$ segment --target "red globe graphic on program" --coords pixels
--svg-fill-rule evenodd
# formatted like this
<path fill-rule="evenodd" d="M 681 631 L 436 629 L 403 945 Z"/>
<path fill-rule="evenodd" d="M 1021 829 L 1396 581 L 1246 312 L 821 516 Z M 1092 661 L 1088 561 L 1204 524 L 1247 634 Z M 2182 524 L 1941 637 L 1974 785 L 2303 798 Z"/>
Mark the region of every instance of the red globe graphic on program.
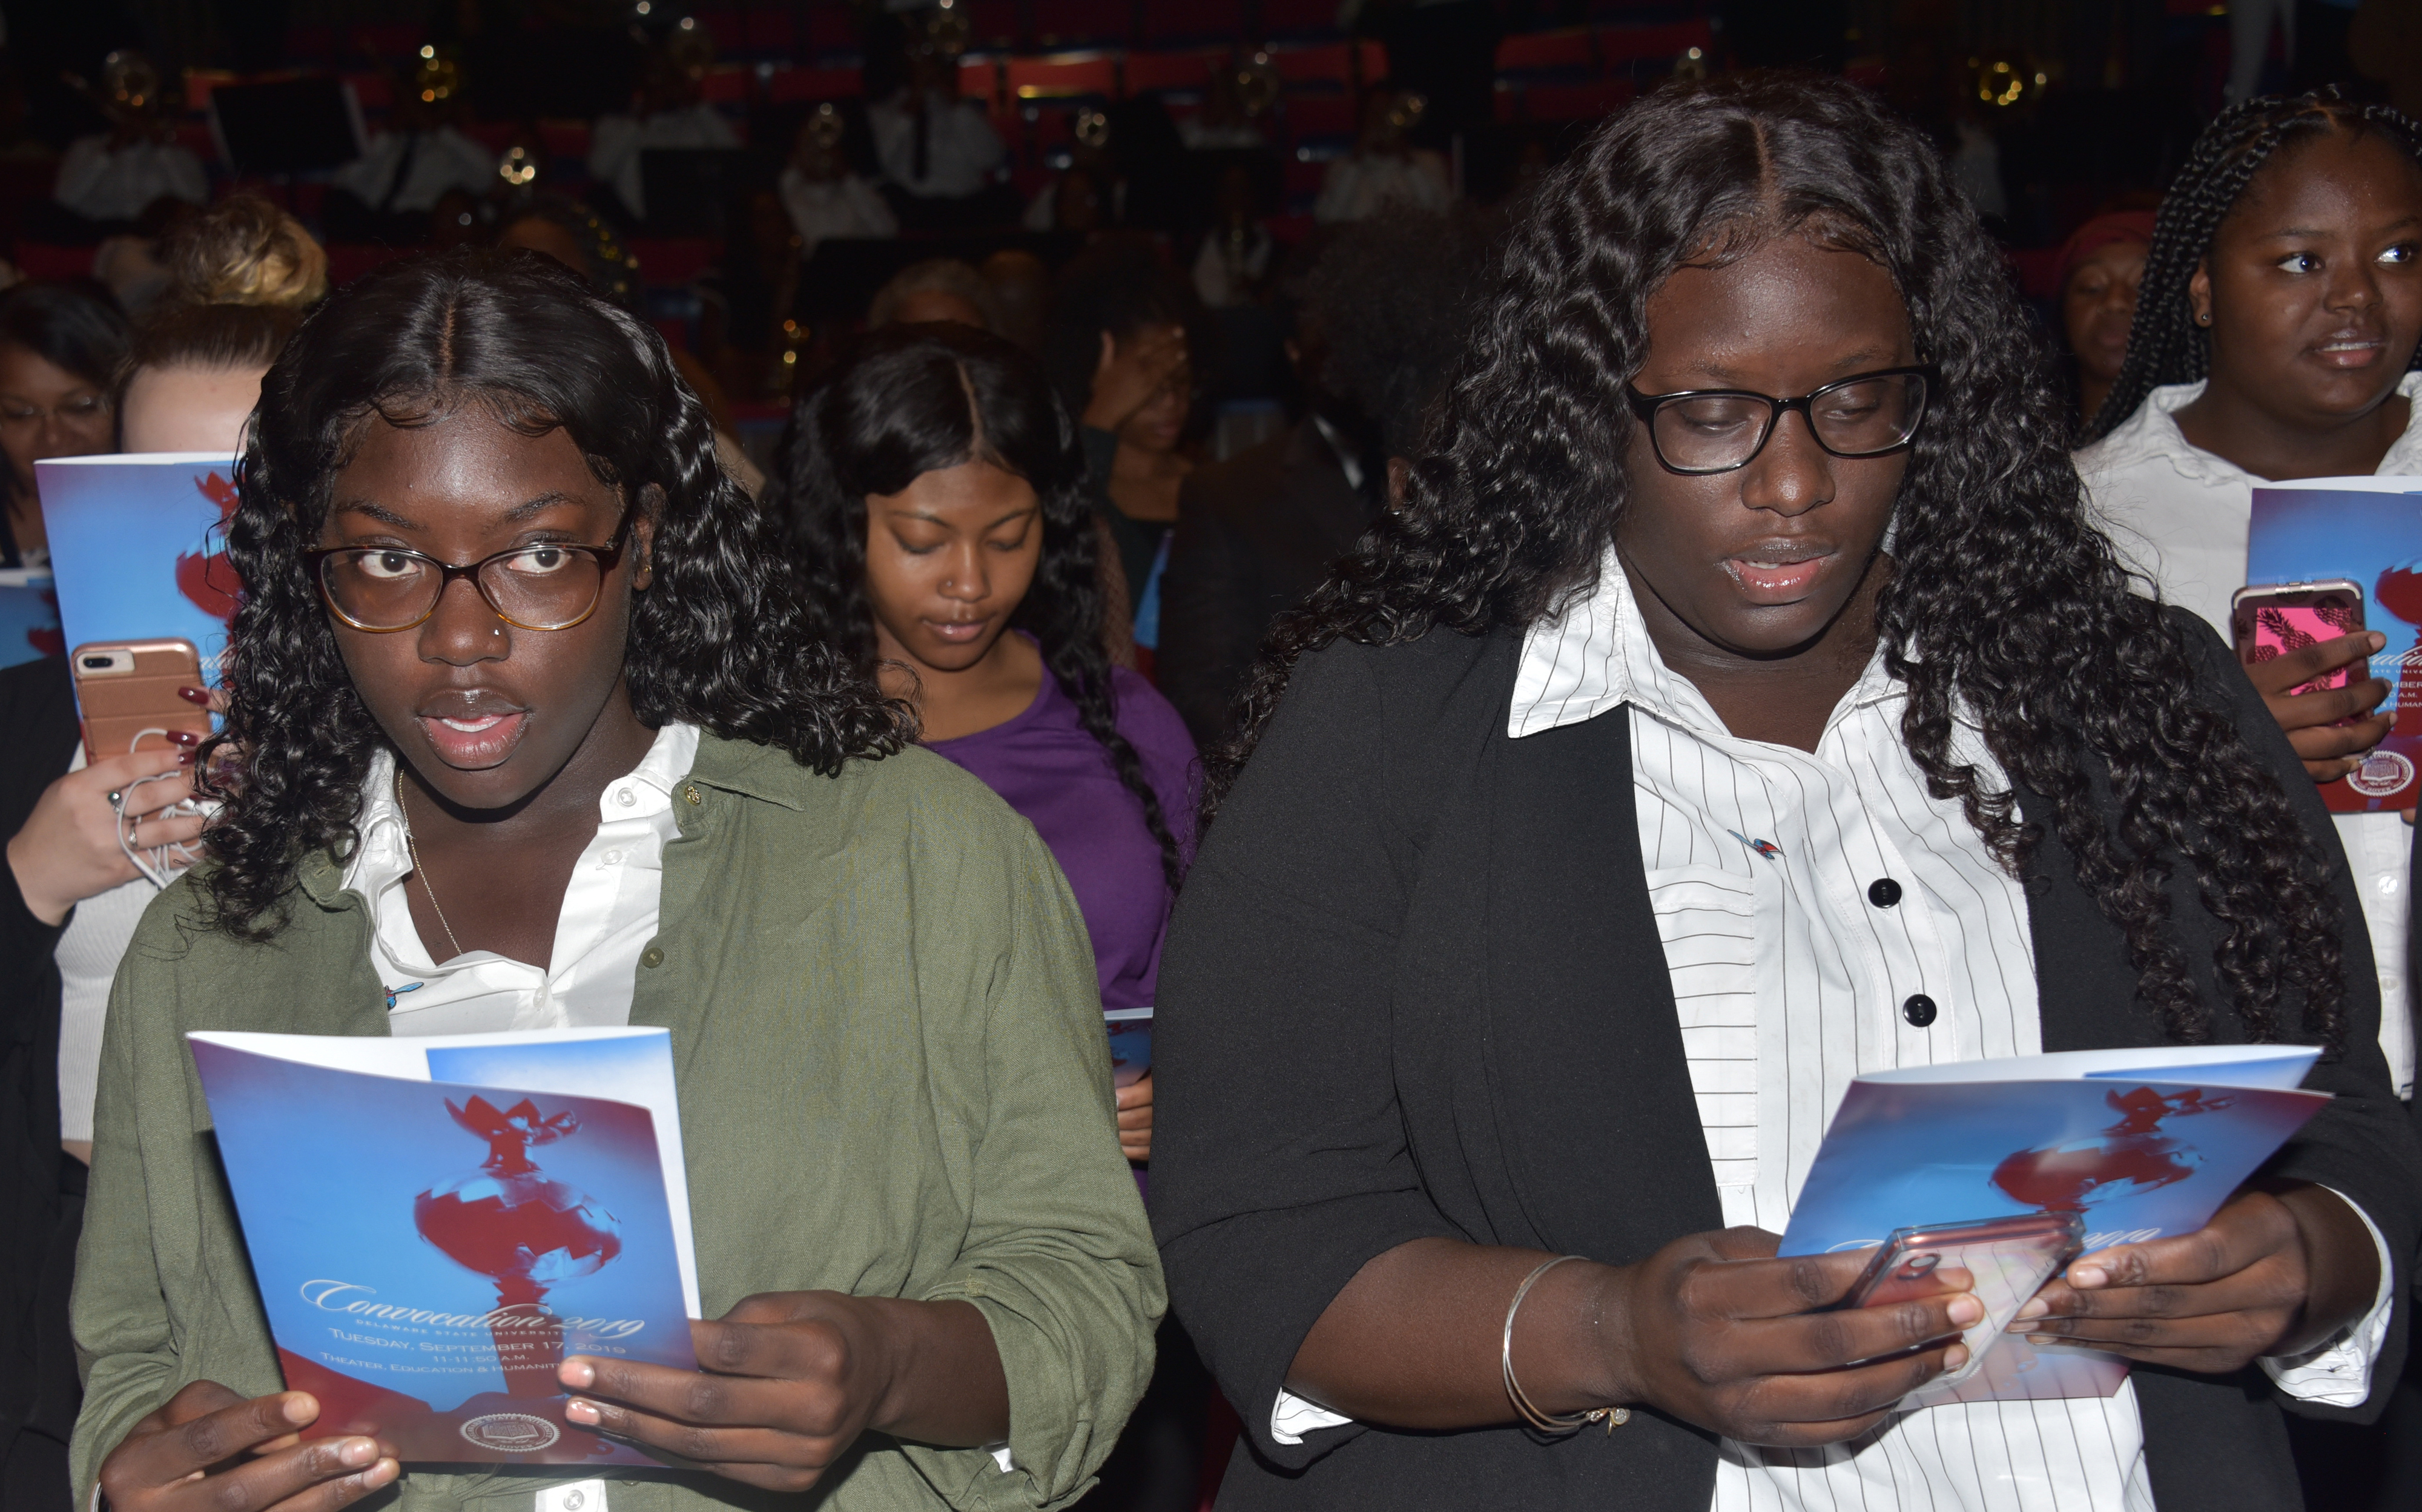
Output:
<path fill-rule="evenodd" d="M 621 1253 L 621 1222 L 591 1196 L 540 1171 L 527 1153 L 531 1146 L 552 1143 L 576 1133 L 580 1123 L 569 1110 L 547 1118 L 527 1098 L 502 1111 L 474 1095 L 464 1108 L 446 1101 L 455 1124 L 489 1143 L 489 1156 L 480 1168 L 419 1194 L 415 1201 L 415 1223 L 422 1236 L 455 1261 L 496 1283 L 497 1308 L 490 1329 L 510 1395 L 554 1396 L 561 1393 L 554 1375 L 561 1358 L 561 1327 L 543 1301 L 552 1285 L 593 1274 Z"/>

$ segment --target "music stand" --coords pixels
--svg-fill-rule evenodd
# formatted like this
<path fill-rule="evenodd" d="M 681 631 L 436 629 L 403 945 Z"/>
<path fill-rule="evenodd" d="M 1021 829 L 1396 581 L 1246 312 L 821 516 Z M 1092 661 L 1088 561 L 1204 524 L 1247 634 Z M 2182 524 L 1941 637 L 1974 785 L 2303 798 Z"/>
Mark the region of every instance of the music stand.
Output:
<path fill-rule="evenodd" d="M 279 178 L 337 169 L 362 157 L 366 141 L 359 106 L 350 84 L 335 77 L 321 75 L 219 87 L 211 92 L 209 110 L 212 136 L 222 159 L 235 174 Z"/>

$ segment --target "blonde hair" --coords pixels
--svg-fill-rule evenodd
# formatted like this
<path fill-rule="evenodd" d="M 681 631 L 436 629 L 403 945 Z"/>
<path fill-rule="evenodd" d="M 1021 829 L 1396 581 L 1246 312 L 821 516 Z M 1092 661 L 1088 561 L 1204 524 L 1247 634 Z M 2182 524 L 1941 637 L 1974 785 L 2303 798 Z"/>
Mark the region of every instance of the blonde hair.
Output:
<path fill-rule="evenodd" d="M 170 300 L 183 303 L 254 306 L 300 310 L 318 303 L 329 291 L 327 255 L 301 223 L 259 195 L 238 194 L 178 223 L 164 237 L 160 255 L 171 274 Z"/>

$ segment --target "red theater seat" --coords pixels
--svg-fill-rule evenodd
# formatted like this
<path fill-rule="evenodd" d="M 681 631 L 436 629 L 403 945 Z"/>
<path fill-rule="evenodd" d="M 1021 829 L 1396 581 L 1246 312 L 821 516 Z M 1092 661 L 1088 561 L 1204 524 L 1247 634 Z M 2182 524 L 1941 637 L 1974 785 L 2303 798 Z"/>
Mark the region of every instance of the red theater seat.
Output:
<path fill-rule="evenodd" d="M 1224 50 L 1203 50 L 1187 52 L 1137 53 L 1127 55 L 1124 64 L 1124 93 L 1134 95 L 1155 90 L 1198 91 L 1206 88 L 1213 71 L 1229 65 L 1232 55 Z"/>
<path fill-rule="evenodd" d="M 1545 84 L 1533 86 L 1522 91 L 1525 116 L 1532 120 L 1565 120 L 1593 118 L 1611 114 L 1629 102 L 1637 91 L 1630 80 L 1618 78 L 1581 84 Z"/>
<path fill-rule="evenodd" d="M 1030 14 L 1035 42 L 1042 46 L 1084 42 L 1116 42 L 1127 39 L 1134 16 L 1128 0 L 1032 0 Z"/>
<path fill-rule="evenodd" d="M 1029 102 L 1093 95 L 1110 97 L 1117 89 L 1116 60 L 1105 53 L 1045 57 L 1011 58 L 1006 65 L 1007 91 L 1016 100 Z"/>
<path fill-rule="evenodd" d="M 1596 39 L 1602 65 L 1610 70 L 1635 61 L 1664 62 L 1684 55 L 1691 46 L 1712 51 L 1712 32 L 1707 23 L 1702 20 L 1657 25 L 1613 26 L 1599 28 Z"/>
<path fill-rule="evenodd" d="M 1498 45 L 1494 65 L 1498 72 L 1596 72 L 1598 62 L 1592 34 L 1587 27 L 1574 27 L 1554 31 L 1514 35 L 1503 38 Z"/>
<path fill-rule="evenodd" d="M 854 67 L 796 67 L 775 70 L 767 83 L 767 95 L 770 101 L 778 103 L 855 98 L 862 92 L 862 79 L 859 70 Z"/>

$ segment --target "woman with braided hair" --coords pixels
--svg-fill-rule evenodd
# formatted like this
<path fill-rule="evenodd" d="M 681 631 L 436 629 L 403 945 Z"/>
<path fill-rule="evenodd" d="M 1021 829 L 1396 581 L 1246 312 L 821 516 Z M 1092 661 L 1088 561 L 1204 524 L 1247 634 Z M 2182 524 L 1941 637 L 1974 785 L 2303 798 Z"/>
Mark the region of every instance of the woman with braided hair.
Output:
<path fill-rule="evenodd" d="M 1107 660 L 1085 461 L 1075 424 L 1037 361 L 1004 339 L 953 322 L 897 324 L 869 334 L 797 410 L 778 471 L 819 638 L 916 712 L 925 746 L 978 776 L 1032 823 L 1066 874 L 1092 937 L 1104 1010 L 1151 1007 L 1170 906 L 1192 847 L 1195 748 L 1177 712 L 1139 674 Z M 1153 1079 L 1119 1089 L 1121 1142 L 1132 1160 L 1150 1158 Z"/>
<path fill-rule="evenodd" d="M 1272 634 L 1213 779 L 1218 809 L 1174 919 L 1163 976 L 1154 1218 L 1177 1311 L 1250 1434 L 1222 1489 L 1223 1508 L 1746 1512 L 1746 1508 L 2103 1512 L 2295 1505 L 2280 1409 L 2363 1410 L 2400 1351 L 2405 1268 L 2422 1226 L 2422 1155 L 2386 1084 L 2366 946 L 2319 800 L 2225 647 L 2190 617 L 2138 597 L 2085 512 L 2053 387 L 1990 242 L 1924 138 L 1845 82 L 1746 73 L 1663 88 L 1615 117 L 1545 181 L 1517 221 L 1395 509 Z M 1860 1073 L 2035 1052 L 2248 1040 L 2321 1043 L 2332 1103 L 2198 1234 L 2098 1248 L 2021 1310 L 2022 1333 L 2116 1351 L 2140 1367 L 2110 1398 L 1901 1406 L 1965 1353 L 1952 1335 L 1979 1304 L 1951 1288 L 1907 1307 L 1833 1312 L 1865 1256 L 1773 1257 L 1828 1122 Z"/>
<path fill-rule="evenodd" d="M 2200 136 L 2159 214 L 2122 369 L 2076 460 L 2097 512 L 2122 553 L 2161 592 L 2228 636 L 2231 594 L 2244 580 L 2254 486 L 2269 480 L 2422 471 L 2422 134 L 2391 107 L 2352 103 L 2325 89 L 2291 98 L 2265 97 L 2225 110 Z M 2343 777 L 2388 732 L 2385 682 L 2361 677 L 2345 689 L 2289 694 L 2320 673 L 2367 657 L 2385 638 L 2376 630 L 2327 641 L 2251 668 L 2248 674 L 2317 783 Z M 2414 1058 L 2408 942 L 2411 825 L 2381 812 L 2333 816 L 2361 897 L 2383 998 L 2383 1047 L 2399 1096 L 2413 1096 Z"/>

